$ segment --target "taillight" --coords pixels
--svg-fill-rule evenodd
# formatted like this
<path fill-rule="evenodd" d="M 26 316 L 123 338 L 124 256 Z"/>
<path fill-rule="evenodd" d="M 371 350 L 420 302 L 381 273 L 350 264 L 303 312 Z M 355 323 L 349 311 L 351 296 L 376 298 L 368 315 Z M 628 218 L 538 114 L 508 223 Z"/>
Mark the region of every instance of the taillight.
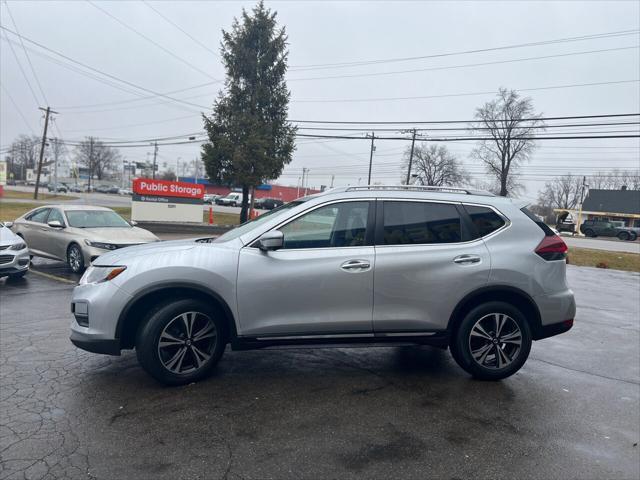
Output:
<path fill-rule="evenodd" d="M 564 241 L 558 235 L 554 235 L 550 236 L 545 236 L 535 250 L 535 253 L 547 261 L 560 260 L 565 259 L 568 248 Z"/>

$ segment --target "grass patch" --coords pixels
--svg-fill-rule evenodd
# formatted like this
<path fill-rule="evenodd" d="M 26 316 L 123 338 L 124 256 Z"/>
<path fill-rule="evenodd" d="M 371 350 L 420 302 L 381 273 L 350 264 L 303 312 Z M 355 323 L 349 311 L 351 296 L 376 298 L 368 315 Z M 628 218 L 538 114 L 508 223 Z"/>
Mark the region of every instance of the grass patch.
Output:
<path fill-rule="evenodd" d="M 0 203 L 0 221 L 13 221 L 20 216 L 34 208 L 43 206 L 44 205 L 35 203 L 7 202 L 4 201 Z M 214 223 L 218 225 L 237 225 L 239 222 L 239 215 L 231 213 L 214 212 Z M 128 220 L 131 218 L 131 207 L 108 207 L 110 208 Z M 203 212 L 203 223 L 208 223 L 208 212 Z"/>
<path fill-rule="evenodd" d="M 621 252 L 615 252 L 582 248 L 576 248 L 570 247 L 568 255 L 569 263 L 573 265 L 605 268 L 628 271 L 640 272 L 640 254 Z"/>
<path fill-rule="evenodd" d="M 24 199 L 28 200 L 33 199 L 33 192 L 28 192 L 12 190 L 5 189 L 1 198 L 6 199 Z M 38 196 L 38 200 L 55 200 L 64 201 L 75 200 L 79 198 L 75 196 L 55 194 L 46 193 L 46 187 L 44 191 L 40 190 Z"/>

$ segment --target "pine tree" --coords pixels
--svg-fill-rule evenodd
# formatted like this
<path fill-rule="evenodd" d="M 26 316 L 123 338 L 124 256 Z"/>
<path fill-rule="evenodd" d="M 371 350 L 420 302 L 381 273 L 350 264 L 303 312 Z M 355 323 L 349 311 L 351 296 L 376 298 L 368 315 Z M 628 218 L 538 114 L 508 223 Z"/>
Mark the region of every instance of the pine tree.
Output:
<path fill-rule="evenodd" d="M 276 13 L 266 9 L 262 1 L 249 13 L 243 10 L 240 20 L 234 19 L 231 31 L 223 31 L 221 54 L 226 73 L 225 87 L 214 104 L 213 113 L 210 117 L 204 116 L 204 125 L 210 141 L 202 146 L 202 158 L 211 181 L 243 188 L 241 223 L 247 219 L 248 196 L 251 188 L 280 175 L 285 165 L 289 163 L 293 152 L 296 128 L 287 121 L 290 94 L 285 81 L 288 54 L 285 28 L 277 28 Z"/>

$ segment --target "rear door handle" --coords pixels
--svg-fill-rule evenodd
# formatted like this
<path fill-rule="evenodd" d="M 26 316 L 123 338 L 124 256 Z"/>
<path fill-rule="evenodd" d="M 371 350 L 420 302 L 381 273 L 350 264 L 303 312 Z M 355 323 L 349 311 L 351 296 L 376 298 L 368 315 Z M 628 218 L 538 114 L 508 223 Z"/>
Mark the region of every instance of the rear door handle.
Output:
<path fill-rule="evenodd" d="M 473 264 L 478 263 L 482 260 L 479 256 L 475 255 L 471 255 L 465 254 L 466 255 L 461 255 L 453 259 L 453 262 L 457 264 Z"/>
<path fill-rule="evenodd" d="M 370 263 L 365 260 L 349 260 L 351 261 L 344 262 L 341 266 L 342 269 L 348 271 L 370 269 Z"/>

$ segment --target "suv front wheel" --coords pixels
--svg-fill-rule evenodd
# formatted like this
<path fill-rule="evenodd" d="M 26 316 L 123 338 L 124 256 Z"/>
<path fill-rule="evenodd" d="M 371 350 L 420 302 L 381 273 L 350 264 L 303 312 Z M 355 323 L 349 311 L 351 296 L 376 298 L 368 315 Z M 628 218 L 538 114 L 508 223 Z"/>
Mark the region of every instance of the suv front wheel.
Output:
<path fill-rule="evenodd" d="M 525 316 L 517 309 L 508 303 L 495 301 L 482 304 L 468 312 L 458 327 L 450 346 L 452 354 L 459 366 L 476 378 L 486 380 L 498 380 L 506 378 L 518 371 L 526 361 L 530 351 L 532 340 L 531 330 Z"/>
<path fill-rule="evenodd" d="M 145 322 L 138 331 L 136 338 L 136 351 L 138 360 L 142 367 L 159 382 L 169 385 L 183 385 L 203 379 L 209 375 L 223 354 L 226 345 L 224 323 L 222 315 L 204 303 L 196 300 L 183 299 L 161 305 L 149 313 Z"/>

